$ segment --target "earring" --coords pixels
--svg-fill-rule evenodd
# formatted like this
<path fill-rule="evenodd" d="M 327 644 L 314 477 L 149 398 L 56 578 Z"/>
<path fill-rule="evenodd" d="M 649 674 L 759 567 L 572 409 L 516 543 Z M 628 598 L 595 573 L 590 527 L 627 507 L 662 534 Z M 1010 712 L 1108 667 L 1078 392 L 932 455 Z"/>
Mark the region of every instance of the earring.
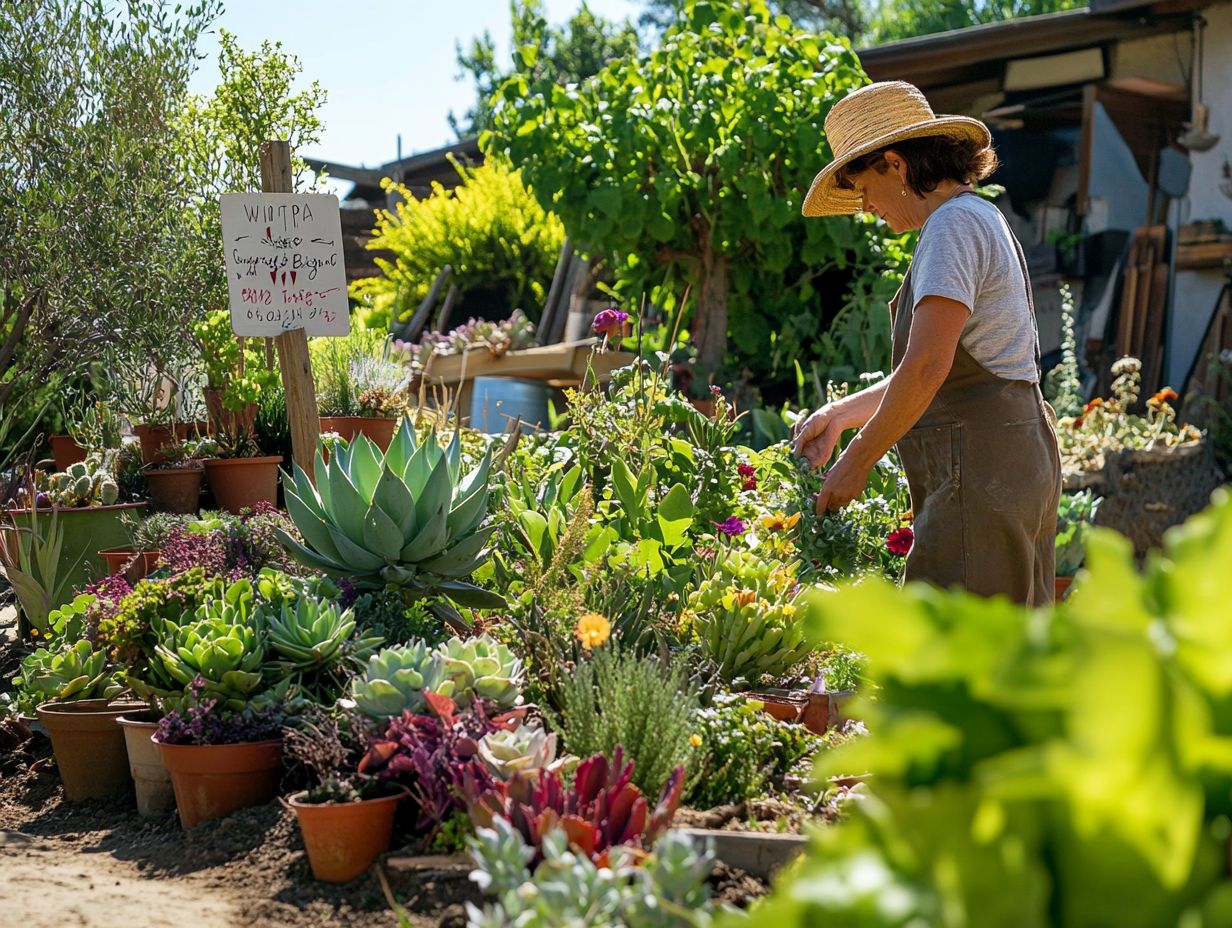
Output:
<path fill-rule="evenodd" d="M 905 185 L 902 188 L 901 192 L 901 196 L 905 199 L 908 195 Z"/>

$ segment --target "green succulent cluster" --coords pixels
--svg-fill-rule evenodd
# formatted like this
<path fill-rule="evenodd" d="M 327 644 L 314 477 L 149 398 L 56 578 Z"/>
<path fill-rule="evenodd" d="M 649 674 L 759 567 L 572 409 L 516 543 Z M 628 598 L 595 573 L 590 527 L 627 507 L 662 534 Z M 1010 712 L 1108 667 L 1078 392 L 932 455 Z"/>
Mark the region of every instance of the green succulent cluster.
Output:
<path fill-rule="evenodd" d="M 342 610 L 334 603 L 302 596 L 292 603 L 284 602 L 276 613 L 270 610 L 267 621 L 270 649 L 282 657 L 289 671 L 302 673 L 322 669 L 338 663 L 349 653 L 357 656 L 366 656 L 382 640 L 378 638 L 365 639 L 353 644 L 351 639 L 357 625 L 351 609 Z"/>
<path fill-rule="evenodd" d="M 48 474 L 41 472 L 36 476 L 36 492 L 48 494 L 53 505 L 63 508 L 77 508 L 115 504 L 119 498 L 119 487 L 114 475 L 110 470 L 87 460 L 74 463 L 66 470 Z"/>
<path fill-rule="evenodd" d="M 424 692 L 429 691 L 450 697 L 461 707 L 469 706 L 476 697 L 488 699 L 505 708 L 516 705 L 521 697 L 523 665 L 506 647 L 487 636 L 465 640 L 453 638 L 432 649 L 421 641 L 384 649 L 370 657 L 363 671 L 352 680 L 351 697 L 361 712 L 375 718 L 387 718 L 421 710 L 425 704 Z"/>
<path fill-rule="evenodd" d="M 535 852 L 512 825 L 498 816 L 490 828 L 480 828 L 468 844 L 477 867 L 471 878 L 497 900 L 483 909 L 468 903 L 468 925 L 478 928 L 498 928 L 512 924 L 528 928 L 561 928 L 573 925 L 635 925 L 641 928 L 703 928 L 712 924 L 713 903 L 706 882 L 714 863 L 713 849 L 707 845 L 700 847 L 683 833 L 668 831 L 657 841 L 650 856 L 643 861 L 632 848 L 613 847 L 610 866 L 598 867 L 586 854 L 574 852 L 563 829 L 553 828 L 542 837 L 543 860 L 532 869 Z"/>
<path fill-rule="evenodd" d="M 94 649 L 90 642 L 83 639 L 68 647 L 57 649 L 40 648 L 23 659 L 20 672 L 13 678 L 13 695 L 5 694 L 8 705 L 19 713 L 31 715 L 39 704 L 52 700 L 61 701 L 112 697 L 121 692 L 122 687 L 112 675 L 104 653 Z"/>
<path fill-rule="evenodd" d="M 228 585 L 222 596 L 208 601 L 199 607 L 190 619 L 181 624 L 168 619 L 161 619 L 156 630 L 159 641 L 154 647 L 155 659 L 150 668 L 155 687 L 171 692 L 184 690 L 199 676 L 206 682 L 201 696 L 217 699 L 230 708 L 241 709 L 264 688 L 263 666 L 267 656 L 267 643 L 255 608 L 252 583 L 245 579 Z"/>
<path fill-rule="evenodd" d="M 799 562 L 784 563 L 767 560 L 750 551 L 733 549 L 721 554 L 713 576 L 703 581 L 689 597 L 687 614 L 704 657 L 714 662 L 721 680 L 729 684 L 741 679 L 752 685 L 764 674 L 784 674 L 807 657 L 811 649 L 804 627 L 803 603 L 797 604 L 797 573 Z"/>
<path fill-rule="evenodd" d="M 503 604 L 503 599 L 464 580 L 489 559 L 487 544 L 494 527 L 481 527 L 488 513 L 490 457 L 486 455 L 469 476 L 461 474 L 461 450 L 458 435 L 443 450 L 432 432 L 420 443 L 410 420 L 406 418 L 384 454 L 364 436 L 333 452 L 327 464 L 319 452 L 315 460 L 316 485 L 297 464 L 293 478 L 285 479 L 287 509 L 304 540 L 303 544 L 279 530 L 279 539 L 294 558 L 309 567 L 369 589 L 393 585 L 424 595 L 435 591 L 464 606 L 490 607 Z"/>

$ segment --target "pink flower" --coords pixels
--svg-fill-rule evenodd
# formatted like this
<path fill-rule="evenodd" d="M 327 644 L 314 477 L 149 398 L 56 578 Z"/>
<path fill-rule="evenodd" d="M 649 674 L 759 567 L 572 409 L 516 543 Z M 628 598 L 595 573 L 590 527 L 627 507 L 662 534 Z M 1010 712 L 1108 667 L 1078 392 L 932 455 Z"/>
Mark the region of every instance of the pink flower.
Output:
<path fill-rule="evenodd" d="M 743 482 L 742 486 L 744 490 L 756 490 L 758 485 L 756 477 L 748 477 Z"/>
<path fill-rule="evenodd" d="M 727 518 L 721 523 L 712 521 L 712 524 L 719 533 L 732 537 L 742 534 L 746 531 L 746 526 L 743 520 L 737 517 L 733 516 Z"/>
<path fill-rule="evenodd" d="M 890 554 L 901 557 L 906 556 L 913 546 L 914 536 L 913 530 L 909 527 L 903 527 L 891 531 L 886 539 L 886 547 Z"/>
<path fill-rule="evenodd" d="M 613 307 L 600 311 L 595 317 L 593 323 L 593 329 L 597 335 L 606 336 L 610 338 L 618 338 L 623 336 L 630 319 L 629 314 Z"/>
<path fill-rule="evenodd" d="M 737 468 L 738 474 L 742 477 L 747 478 L 755 476 L 755 469 L 753 466 L 746 464 L 739 464 Z"/>

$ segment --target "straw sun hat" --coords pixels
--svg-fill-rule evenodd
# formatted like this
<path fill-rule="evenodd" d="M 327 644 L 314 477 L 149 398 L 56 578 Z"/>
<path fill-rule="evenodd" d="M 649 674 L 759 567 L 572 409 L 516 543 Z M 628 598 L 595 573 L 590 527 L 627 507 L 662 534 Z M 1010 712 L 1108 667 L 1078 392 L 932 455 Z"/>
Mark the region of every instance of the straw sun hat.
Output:
<path fill-rule="evenodd" d="M 870 84 L 851 93 L 836 103 L 826 117 L 824 130 L 835 158 L 818 173 L 812 183 L 802 208 L 803 216 L 817 216 L 851 214 L 860 210 L 861 198 L 857 192 L 838 188 L 836 183 L 839 170 L 857 158 L 906 139 L 943 135 L 959 139 L 970 139 L 987 146 L 991 144 L 989 129 L 981 122 L 968 117 L 947 115 L 937 116 L 922 93 L 909 82 L 891 81 Z"/>

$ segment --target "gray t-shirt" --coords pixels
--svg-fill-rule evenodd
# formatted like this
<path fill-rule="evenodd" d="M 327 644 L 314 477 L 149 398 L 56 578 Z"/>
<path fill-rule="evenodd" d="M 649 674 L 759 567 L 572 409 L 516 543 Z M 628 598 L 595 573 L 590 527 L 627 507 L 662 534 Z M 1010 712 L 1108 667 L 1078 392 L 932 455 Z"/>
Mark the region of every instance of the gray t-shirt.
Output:
<path fill-rule="evenodd" d="M 911 267 L 911 289 L 916 305 L 926 296 L 942 296 L 961 303 L 971 311 L 959 340 L 968 353 L 989 372 L 1007 380 L 1039 381 L 1036 364 L 1037 328 L 1029 303 L 1023 273 L 1011 231 L 996 205 L 969 193 L 955 197 L 939 206 L 923 225 Z"/>

